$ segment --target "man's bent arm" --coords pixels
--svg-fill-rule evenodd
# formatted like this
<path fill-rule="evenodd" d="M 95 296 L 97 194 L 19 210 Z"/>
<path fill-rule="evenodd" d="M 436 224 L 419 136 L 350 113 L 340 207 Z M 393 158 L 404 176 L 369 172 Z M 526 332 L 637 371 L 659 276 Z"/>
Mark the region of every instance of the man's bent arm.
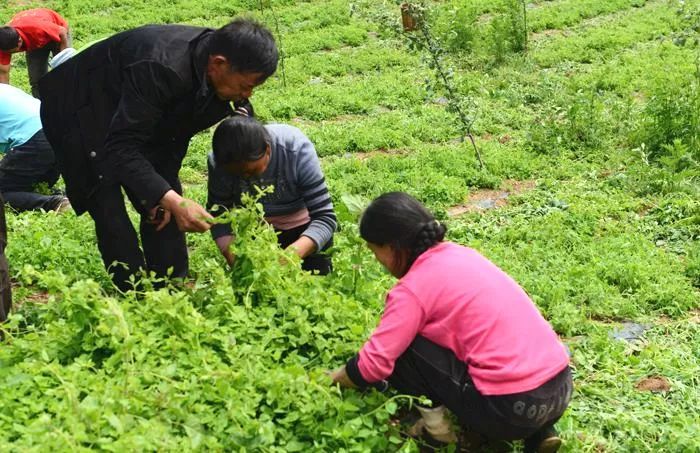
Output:
<path fill-rule="evenodd" d="M 65 49 L 69 47 L 68 36 L 68 29 L 62 27 L 60 31 L 59 32 L 59 39 L 60 37 L 59 46 L 59 51 L 63 51 Z"/>
<path fill-rule="evenodd" d="M 158 174 L 142 152 L 158 123 L 163 116 L 164 110 L 174 97 L 184 95 L 187 89 L 184 83 L 172 70 L 151 62 L 141 62 L 126 69 L 122 89 L 122 95 L 108 132 L 105 144 L 106 157 L 118 180 L 135 194 L 142 209 L 149 209 L 156 205 L 171 188 L 168 182 Z"/>
<path fill-rule="evenodd" d="M 0 83 L 9 84 L 10 78 L 9 80 L 9 75 L 11 66 L 9 64 L 7 65 L 0 65 Z"/>

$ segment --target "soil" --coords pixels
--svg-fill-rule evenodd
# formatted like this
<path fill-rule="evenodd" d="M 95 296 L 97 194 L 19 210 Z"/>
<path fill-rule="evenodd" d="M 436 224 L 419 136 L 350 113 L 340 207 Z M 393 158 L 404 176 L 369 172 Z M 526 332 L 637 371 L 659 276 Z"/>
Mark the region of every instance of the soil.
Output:
<path fill-rule="evenodd" d="M 690 317 L 689 319 L 691 323 L 700 324 L 700 308 L 693 310 L 690 313 Z"/>
<path fill-rule="evenodd" d="M 512 137 L 510 135 L 506 134 L 501 137 L 498 140 L 500 144 L 505 144 L 511 141 L 512 139 Z"/>
<path fill-rule="evenodd" d="M 498 208 L 507 205 L 510 196 L 519 194 L 532 189 L 536 186 L 536 181 L 532 180 L 519 181 L 517 180 L 507 180 L 502 183 L 501 189 L 482 189 L 476 190 L 470 193 L 466 202 L 448 209 L 448 215 L 451 217 L 459 216 L 471 212 L 482 212 L 489 209 Z"/>
<path fill-rule="evenodd" d="M 12 279 L 10 282 L 13 295 L 13 308 L 16 309 L 23 304 L 27 302 L 44 304 L 49 302 L 50 296 L 46 291 L 40 290 L 26 294 L 21 298 L 16 297 L 17 289 L 23 286 L 22 284 Z"/>
<path fill-rule="evenodd" d="M 47 292 L 39 291 L 41 292 L 32 293 L 27 295 L 24 299 L 25 302 L 40 303 L 44 304 L 48 302 L 50 297 L 48 293 Z"/>
<path fill-rule="evenodd" d="M 584 433 L 580 433 L 576 436 L 581 442 L 586 443 L 594 443 L 594 451 L 597 453 L 603 453 L 608 451 L 604 443 L 600 441 L 597 441 L 589 437 Z"/>
<path fill-rule="evenodd" d="M 640 391 L 662 392 L 666 392 L 670 390 L 670 383 L 665 377 L 661 376 L 651 376 L 641 380 L 636 384 L 635 388 Z"/>

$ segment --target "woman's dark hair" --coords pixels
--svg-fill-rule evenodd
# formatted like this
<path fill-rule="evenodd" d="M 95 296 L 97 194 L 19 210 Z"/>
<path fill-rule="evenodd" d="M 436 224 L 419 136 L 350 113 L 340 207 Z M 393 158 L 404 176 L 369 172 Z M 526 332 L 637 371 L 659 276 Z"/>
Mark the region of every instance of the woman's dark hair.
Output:
<path fill-rule="evenodd" d="M 0 27 L 0 50 L 7 51 L 16 48 L 19 42 L 20 37 L 17 31 L 12 27 L 8 26 Z"/>
<path fill-rule="evenodd" d="M 238 19 L 213 32 L 209 45 L 209 55 L 223 55 L 230 63 L 233 71 L 248 73 L 262 73 L 265 80 L 276 71 L 279 57 L 278 50 L 274 38 L 269 30 L 257 22 L 246 19 Z"/>
<path fill-rule="evenodd" d="M 373 200 L 363 213 L 360 223 L 360 235 L 365 241 L 379 245 L 390 245 L 395 252 L 395 259 L 399 266 L 401 276 L 405 274 L 417 258 L 424 252 L 443 240 L 447 229 L 416 199 L 404 192 L 391 192 L 384 194 Z"/>
<path fill-rule="evenodd" d="M 264 126 L 254 118 L 236 115 L 221 122 L 214 132 L 212 145 L 213 149 L 214 159 L 217 165 L 224 165 L 232 163 L 249 162 L 257 160 L 263 157 L 270 142 L 270 137 Z"/>

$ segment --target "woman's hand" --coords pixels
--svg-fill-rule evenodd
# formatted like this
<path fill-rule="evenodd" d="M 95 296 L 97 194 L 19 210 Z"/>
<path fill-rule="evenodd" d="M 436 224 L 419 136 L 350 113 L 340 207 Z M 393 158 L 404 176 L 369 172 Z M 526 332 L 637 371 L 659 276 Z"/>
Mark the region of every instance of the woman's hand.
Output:
<path fill-rule="evenodd" d="M 230 245 L 233 240 L 233 235 L 225 235 L 227 236 L 222 236 L 216 239 L 215 241 L 220 251 L 225 258 L 229 266 L 232 267 L 235 261 L 235 257 L 230 249 Z"/>
<path fill-rule="evenodd" d="M 332 380 L 333 380 L 333 384 L 338 384 L 342 387 L 347 388 L 358 388 L 352 381 L 349 377 L 346 371 L 345 366 L 344 366 L 332 371 L 328 371 L 327 373 Z"/>
<path fill-rule="evenodd" d="M 294 242 L 287 247 L 287 250 L 292 251 L 298 256 L 303 259 L 315 252 L 317 248 L 315 242 L 310 238 L 306 236 L 302 235 Z"/>

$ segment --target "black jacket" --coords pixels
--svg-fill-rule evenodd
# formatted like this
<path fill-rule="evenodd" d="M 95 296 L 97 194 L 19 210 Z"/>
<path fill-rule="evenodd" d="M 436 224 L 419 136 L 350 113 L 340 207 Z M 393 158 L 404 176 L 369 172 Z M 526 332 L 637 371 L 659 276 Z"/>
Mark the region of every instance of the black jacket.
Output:
<path fill-rule="evenodd" d="M 192 136 L 196 133 L 211 126 L 232 113 L 231 103 L 219 99 L 206 80 L 207 46 L 213 30 L 199 27 L 175 25 L 149 25 L 120 33 L 87 48 L 46 75 L 40 82 L 42 97 L 41 117 L 46 135 L 54 149 L 71 203 L 78 214 L 86 211 L 86 201 L 100 184 L 120 184 L 128 190 L 142 212 L 154 206 L 173 185 Z"/>

